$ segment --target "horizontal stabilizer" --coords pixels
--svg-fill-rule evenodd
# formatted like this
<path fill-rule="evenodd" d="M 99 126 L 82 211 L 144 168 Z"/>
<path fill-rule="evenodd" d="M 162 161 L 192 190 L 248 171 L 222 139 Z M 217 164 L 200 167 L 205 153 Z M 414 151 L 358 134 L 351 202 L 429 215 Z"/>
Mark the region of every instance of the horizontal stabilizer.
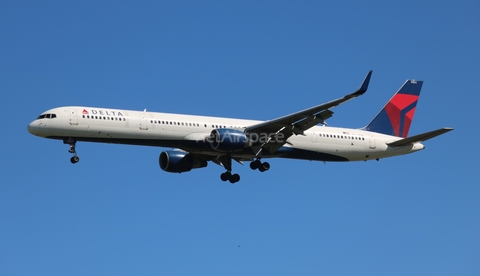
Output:
<path fill-rule="evenodd" d="M 445 133 L 450 131 L 454 129 L 452 128 L 444 128 L 440 129 L 421 134 L 413 136 L 390 143 L 387 143 L 388 146 L 394 147 L 398 147 L 407 145 L 411 144 L 425 141 Z"/>

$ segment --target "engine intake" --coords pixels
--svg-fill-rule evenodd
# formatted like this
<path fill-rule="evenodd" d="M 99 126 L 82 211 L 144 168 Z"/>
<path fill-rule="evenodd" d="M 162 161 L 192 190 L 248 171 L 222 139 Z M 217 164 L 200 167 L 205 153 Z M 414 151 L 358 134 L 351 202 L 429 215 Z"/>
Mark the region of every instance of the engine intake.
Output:
<path fill-rule="evenodd" d="M 208 165 L 207 161 L 202 159 L 196 158 L 191 154 L 186 152 L 176 151 L 163 151 L 159 157 L 159 164 L 161 169 L 168 172 L 177 173 L 187 172 L 195 168 L 202 168 Z"/>
<path fill-rule="evenodd" d="M 234 129 L 228 129 L 214 129 L 211 133 L 209 139 L 210 144 L 213 149 L 220 152 L 231 152 L 241 150 L 249 146 L 249 140 L 245 133 L 241 131 Z"/>

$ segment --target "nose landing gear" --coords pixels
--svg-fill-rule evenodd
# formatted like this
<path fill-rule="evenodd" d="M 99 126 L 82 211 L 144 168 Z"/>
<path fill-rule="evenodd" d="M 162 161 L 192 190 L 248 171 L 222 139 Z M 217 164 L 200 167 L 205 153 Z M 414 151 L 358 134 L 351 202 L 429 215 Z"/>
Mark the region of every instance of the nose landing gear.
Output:
<path fill-rule="evenodd" d="M 78 162 L 79 162 L 80 158 L 76 155 L 74 155 L 74 156 L 70 158 L 71 163 L 74 164 Z"/>
<path fill-rule="evenodd" d="M 80 158 L 77 156 L 76 149 L 76 142 L 74 139 L 70 138 L 69 138 L 65 140 L 64 139 L 64 143 L 69 145 L 70 148 L 69 148 L 68 152 L 73 154 L 73 155 L 70 159 L 71 163 L 74 164 L 78 162 L 79 162 Z"/>

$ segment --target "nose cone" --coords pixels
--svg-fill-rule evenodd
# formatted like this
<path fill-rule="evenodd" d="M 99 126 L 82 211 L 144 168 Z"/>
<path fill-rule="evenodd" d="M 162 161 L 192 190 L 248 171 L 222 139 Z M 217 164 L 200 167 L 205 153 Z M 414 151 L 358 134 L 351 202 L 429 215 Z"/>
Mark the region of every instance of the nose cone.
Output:
<path fill-rule="evenodd" d="M 38 122 L 34 121 L 30 123 L 27 127 L 28 132 L 34 135 L 38 135 L 38 128 L 39 130 Z"/>

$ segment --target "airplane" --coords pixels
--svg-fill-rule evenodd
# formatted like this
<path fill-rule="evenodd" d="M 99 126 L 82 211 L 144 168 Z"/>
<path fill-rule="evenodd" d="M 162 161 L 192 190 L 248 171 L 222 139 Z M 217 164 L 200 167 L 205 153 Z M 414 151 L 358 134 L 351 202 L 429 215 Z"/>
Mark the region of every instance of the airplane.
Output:
<path fill-rule="evenodd" d="M 375 160 L 412 153 L 425 148 L 422 142 L 453 130 L 452 128 L 444 128 L 408 137 L 408 133 L 410 128 L 423 82 L 418 80 L 407 80 L 366 127 L 355 129 L 328 127 L 325 121 L 334 114 L 331 109 L 364 94 L 367 90 L 372 73 L 369 71 L 358 90 L 341 98 L 271 120 L 262 121 L 189 115 L 79 106 L 69 106 L 54 108 L 44 112 L 27 126 L 27 130 L 32 134 L 40 137 L 60 140 L 69 145 L 69 152 L 73 155 L 70 160 L 75 165 L 79 160 L 76 150 L 76 142 L 94 142 L 174 148 L 159 153 L 159 165 L 162 170 L 173 173 L 180 173 L 206 167 L 209 161 L 224 167 L 226 171 L 220 175 L 221 181 L 228 181 L 233 184 L 240 180 L 240 175 L 232 173 L 232 160 L 242 164 L 246 161 L 250 161 L 250 168 L 262 172 L 269 170 L 270 164 L 261 160 L 274 157 L 329 162 L 364 161 Z"/>

